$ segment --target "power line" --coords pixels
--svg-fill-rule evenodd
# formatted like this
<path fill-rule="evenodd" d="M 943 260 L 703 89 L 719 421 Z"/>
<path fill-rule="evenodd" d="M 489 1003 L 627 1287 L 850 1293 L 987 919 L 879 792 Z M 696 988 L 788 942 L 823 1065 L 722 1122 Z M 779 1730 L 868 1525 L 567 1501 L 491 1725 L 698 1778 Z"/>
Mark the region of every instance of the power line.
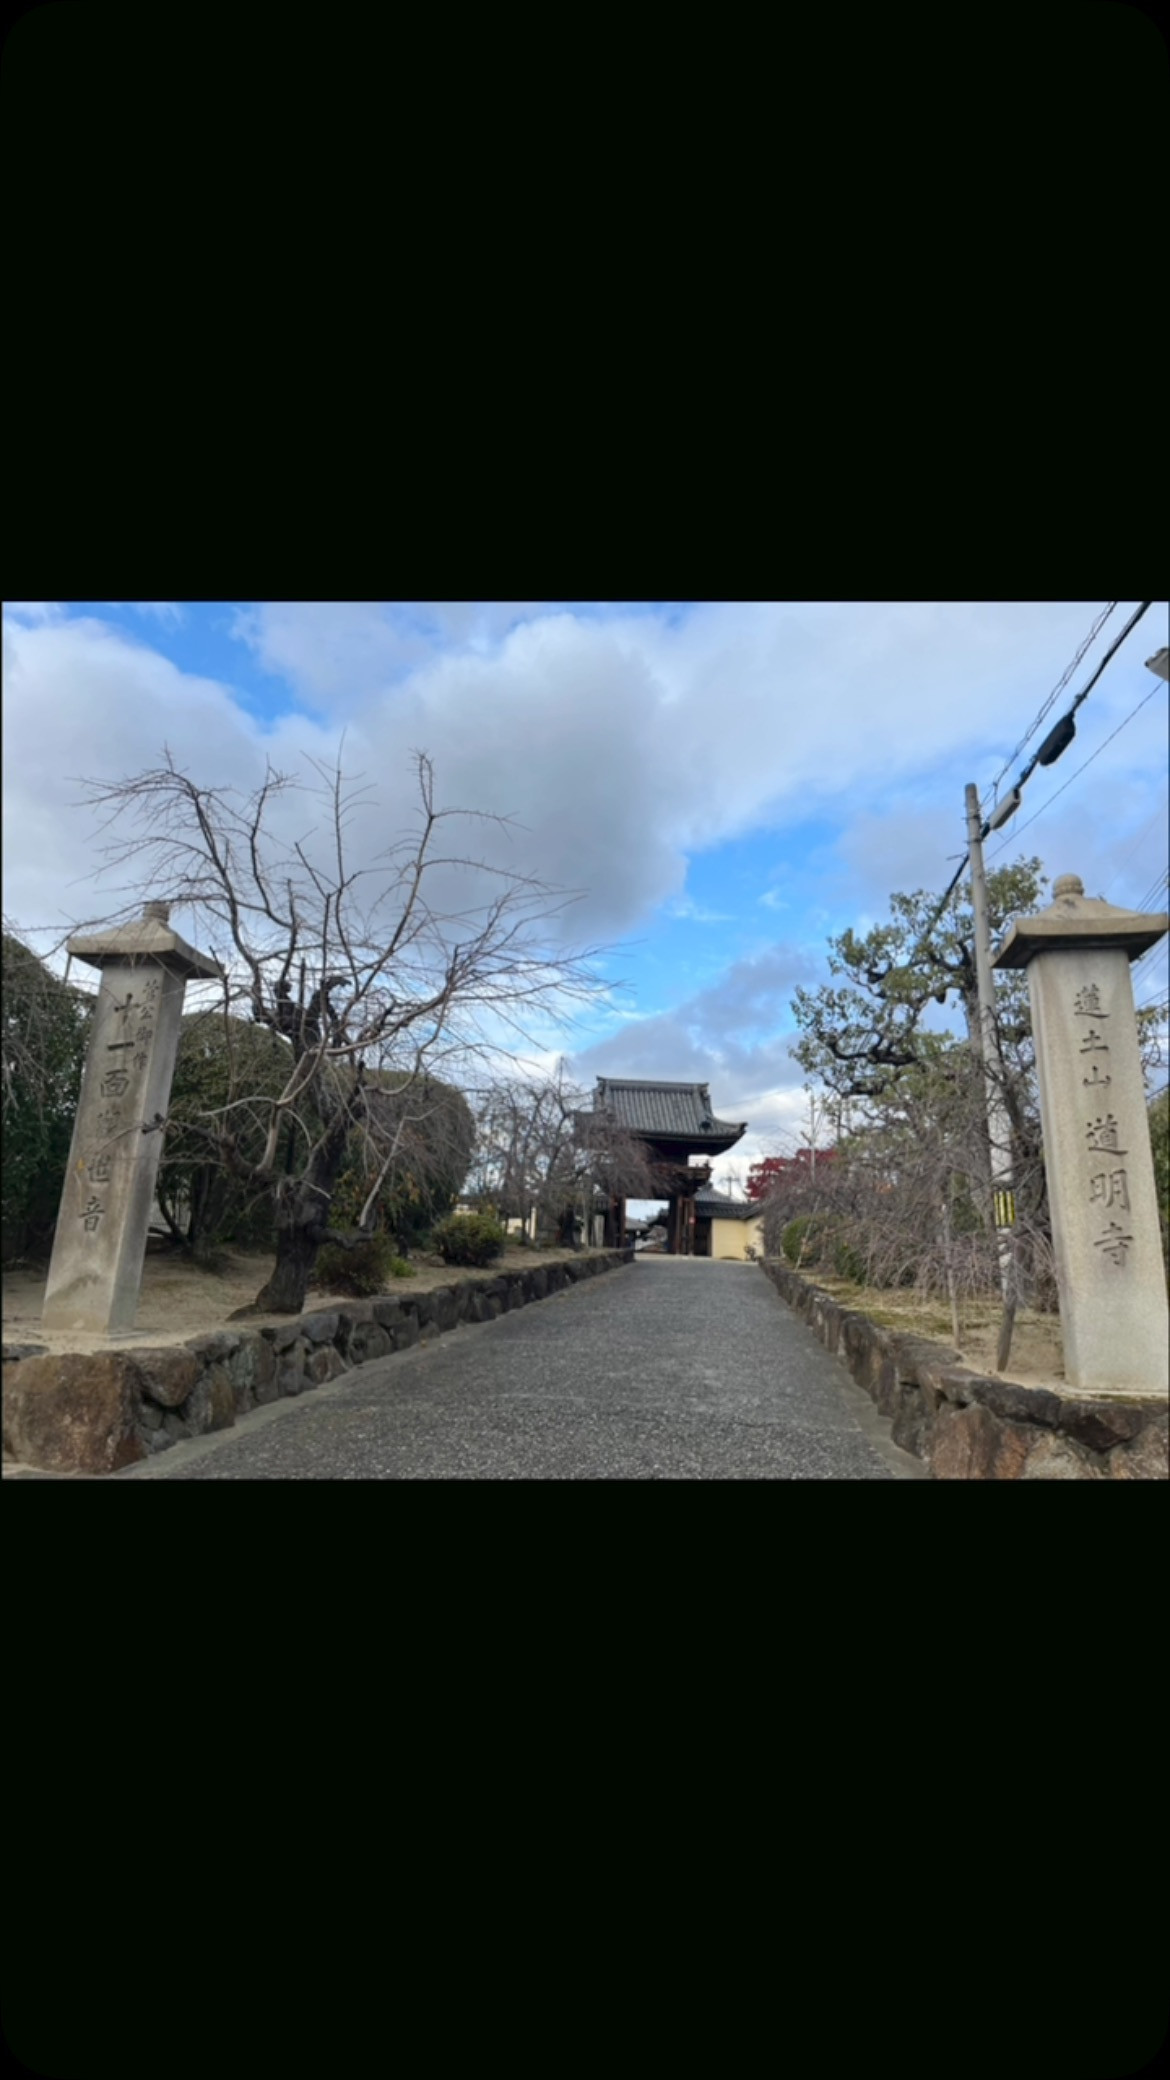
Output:
<path fill-rule="evenodd" d="M 1029 828 L 1052 804 L 1094 761 L 1107 746 L 1160 689 L 1156 683 L 1138 704 L 1097 748 L 1085 762 L 1070 777 L 1035 813 L 1025 824 L 1017 829 L 991 856 L 991 860 L 998 858 L 1007 847 L 1017 842 L 1023 831 Z M 1078 698 L 1077 706 L 1090 689 L 1086 688 Z M 1021 781 L 1027 777 L 1026 773 L 1020 776 Z"/>
<path fill-rule="evenodd" d="M 923 930 L 905 965 L 909 969 L 913 968 L 920 952 L 925 945 L 942 915 L 953 891 L 968 868 L 968 858 L 964 856 L 951 881 Z"/>
<path fill-rule="evenodd" d="M 1145 908 L 1157 898 L 1170 884 L 1170 870 L 1167 870 L 1157 879 L 1140 899 L 1136 907 L 1140 910 Z"/>
<path fill-rule="evenodd" d="M 1031 737 L 1117 604 L 1113 601 L 1098 617 L 1071 663 L 1021 741 L 992 784 L 993 789 Z M 1137 609 L 1103 657 L 1087 683 L 1074 700 L 1064 719 L 1071 721 L 1077 710 L 1097 683 L 1108 664 L 1153 602 L 1144 602 Z M 970 865 L 969 856 L 965 851 L 951 880 L 931 915 L 904 965 L 911 970 L 942 915 L 953 892 Z M 1156 686 L 1064 785 L 1069 786 L 1152 696 Z M 1023 785 L 1039 761 L 1039 750 L 1017 778 L 1016 788 Z M 1066 788 L 1060 788 L 1022 828 L 1027 829 Z M 1004 841 L 990 859 L 998 858 L 1021 834 L 1017 831 Z M 989 827 L 985 821 L 980 837 L 986 837 Z"/>
<path fill-rule="evenodd" d="M 1167 949 L 1166 942 L 1164 941 L 1150 949 L 1131 965 L 1131 977 L 1136 979 L 1140 975 L 1143 983 L 1149 980 L 1154 972 L 1154 968 L 1150 968 L 1147 974 L 1141 975 L 1142 969 L 1159 955 L 1165 956 Z"/>
<path fill-rule="evenodd" d="M 1111 660 L 1153 602 L 1146 602 L 1141 604 L 1109 648 L 1086 684 L 1065 714 L 1052 728 L 1039 748 L 1017 777 L 1008 799 L 1014 794 L 1017 798 L 1012 816 L 1019 805 L 1018 795 L 1038 763 L 1052 764 L 1059 757 L 1075 734 L 1075 718 L 1077 711 L 1097 683 Z M 986 837 L 991 829 L 990 823 L 984 820 L 981 836 Z M 1066 734 L 1060 734 L 1067 724 Z"/>
<path fill-rule="evenodd" d="M 1101 628 L 1119 603 L 1111 602 L 1100 614 L 1083 640 L 1075 656 L 1041 707 L 1029 728 L 986 791 L 982 807 L 985 812 L 987 796 L 995 794 L 1000 780 L 1024 749 L 1094 641 Z"/>

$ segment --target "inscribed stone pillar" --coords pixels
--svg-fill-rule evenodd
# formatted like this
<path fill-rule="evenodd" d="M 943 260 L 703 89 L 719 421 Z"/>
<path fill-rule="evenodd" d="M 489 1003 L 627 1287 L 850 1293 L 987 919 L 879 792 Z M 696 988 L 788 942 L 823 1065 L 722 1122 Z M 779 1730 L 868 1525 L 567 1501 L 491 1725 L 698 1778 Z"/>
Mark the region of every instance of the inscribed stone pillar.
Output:
<path fill-rule="evenodd" d="M 69 954 L 102 971 L 56 1231 L 42 1318 L 45 1327 L 109 1336 L 125 1334 L 134 1324 L 163 1137 L 161 1125 L 168 1109 L 186 982 L 193 977 L 219 977 L 221 970 L 168 928 L 169 905 L 148 902 L 141 921 L 95 936 L 77 936 L 68 941 Z"/>
<path fill-rule="evenodd" d="M 1013 924 L 994 960 L 995 968 L 1027 967 L 1067 1381 L 1076 1388 L 1168 1393 L 1167 1299 L 1154 1176 L 1129 963 L 1165 936 L 1170 916 L 1127 912 L 1085 894 L 1080 878 L 1067 874 L 1056 880 L 1051 908 Z"/>

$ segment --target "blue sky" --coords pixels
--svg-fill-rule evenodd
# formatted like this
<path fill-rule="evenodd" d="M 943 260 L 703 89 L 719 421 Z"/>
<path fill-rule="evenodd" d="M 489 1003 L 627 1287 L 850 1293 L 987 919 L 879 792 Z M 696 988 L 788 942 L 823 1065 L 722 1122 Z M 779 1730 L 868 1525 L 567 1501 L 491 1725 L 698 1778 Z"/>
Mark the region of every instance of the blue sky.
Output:
<path fill-rule="evenodd" d="M 76 802 L 77 778 L 132 773 L 157 762 L 164 742 L 204 782 L 253 784 L 268 754 L 283 765 L 335 753 L 344 730 L 347 761 L 376 785 L 382 834 L 408 810 L 412 748 L 432 754 L 440 800 L 517 817 L 511 860 L 582 894 L 570 914 L 576 938 L 613 947 L 602 966 L 626 990 L 572 1034 L 535 1034 L 535 1054 L 567 1053 L 583 1082 L 603 1073 L 706 1079 L 719 1113 L 750 1120 L 750 1135 L 716 1173 L 730 1183 L 754 1155 L 791 1145 L 806 1101 L 790 1048 L 792 987 L 824 980 L 827 936 L 884 919 L 891 890 L 945 887 L 963 841 L 963 783 L 990 786 L 1108 603 L 517 602 L 34 603 L 4 607 L 4 914 L 43 947 L 68 924 L 114 911 L 118 899 L 94 884 L 98 834 Z M 988 846 L 1007 859 L 1038 852 L 1048 873 L 1080 872 L 1089 892 L 1134 904 L 1156 887 L 1167 864 L 1167 689 L 1143 663 L 1168 637 L 1162 602 L 1142 619 L 1079 712 L 1077 740 L 1056 766 L 1033 774 L 1017 821 Z M 1120 602 L 1089 647 L 1043 727 L 1062 713 L 1137 604 Z M 1138 998 L 1166 999 L 1166 946 L 1138 971 Z"/>

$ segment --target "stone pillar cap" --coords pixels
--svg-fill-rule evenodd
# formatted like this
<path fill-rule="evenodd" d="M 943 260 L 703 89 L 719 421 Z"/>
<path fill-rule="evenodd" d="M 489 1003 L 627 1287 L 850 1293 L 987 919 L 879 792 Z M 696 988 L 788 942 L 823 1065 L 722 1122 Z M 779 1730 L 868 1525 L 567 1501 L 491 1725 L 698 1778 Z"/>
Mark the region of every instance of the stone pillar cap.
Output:
<path fill-rule="evenodd" d="M 108 963 L 127 960 L 158 963 L 187 980 L 221 978 L 223 971 L 219 963 L 197 951 L 168 925 L 170 904 L 153 900 L 145 903 L 142 918 L 97 934 L 72 936 L 67 943 L 67 951 L 71 956 L 99 969 Z"/>
<path fill-rule="evenodd" d="M 1074 874 L 1059 875 L 1053 885 L 1054 900 L 1047 910 L 1015 921 L 994 955 L 992 966 L 998 969 L 1022 968 L 1043 952 L 1115 948 L 1124 950 L 1132 962 L 1160 941 L 1170 928 L 1170 913 L 1136 913 L 1110 904 L 1103 899 L 1085 896 L 1082 879 Z"/>

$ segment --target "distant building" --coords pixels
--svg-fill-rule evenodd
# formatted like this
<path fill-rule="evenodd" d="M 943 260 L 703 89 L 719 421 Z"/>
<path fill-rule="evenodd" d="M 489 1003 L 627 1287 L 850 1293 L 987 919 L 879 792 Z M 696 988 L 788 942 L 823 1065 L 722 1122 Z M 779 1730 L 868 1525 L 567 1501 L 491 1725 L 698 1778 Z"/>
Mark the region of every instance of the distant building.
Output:
<path fill-rule="evenodd" d="M 736 1199 L 706 1185 L 695 1194 L 694 1254 L 723 1260 L 747 1261 L 751 1252 L 762 1254 L 763 1206 L 756 1202 Z"/>
<path fill-rule="evenodd" d="M 587 1147 L 591 1123 L 618 1127 L 641 1142 L 655 1169 L 655 1190 L 668 1200 L 666 1249 L 671 1254 L 710 1254 L 698 1248 L 696 1240 L 696 1194 L 710 1183 L 709 1161 L 689 1162 L 692 1153 L 706 1159 L 726 1152 L 742 1138 L 748 1123 L 723 1121 L 714 1114 L 708 1085 L 599 1077 L 590 1114 L 577 1115 L 578 1142 Z M 626 1234 L 625 1201 L 619 1197 L 611 1202 L 606 1223 L 606 1243 L 621 1244 Z"/>

